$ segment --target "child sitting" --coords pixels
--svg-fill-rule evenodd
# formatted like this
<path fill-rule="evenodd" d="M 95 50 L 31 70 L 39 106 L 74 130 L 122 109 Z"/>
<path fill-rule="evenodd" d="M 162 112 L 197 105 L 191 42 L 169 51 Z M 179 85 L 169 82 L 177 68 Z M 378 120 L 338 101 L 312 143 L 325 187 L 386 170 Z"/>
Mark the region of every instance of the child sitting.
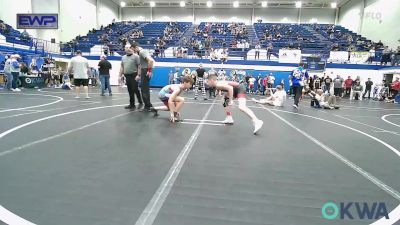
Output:
<path fill-rule="evenodd" d="M 277 85 L 276 88 L 276 92 L 274 93 L 269 97 L 265 99 L 256 100 L 255 98 L 252 98 L 253 101 L 260 104 L 267 104 L 269 105 L 282 107 L 283 105 L 283 101 L 286 100 L 286 93 L 282 86 L 281 85 Z"/>
<path fill-rule="evenodd" d="M 65 73 L 63 76 L 63 80 L 62 89 L 67 90 L 72 90 L 72 85 L 70 81 L 70 79 L 68 73 Z"/>

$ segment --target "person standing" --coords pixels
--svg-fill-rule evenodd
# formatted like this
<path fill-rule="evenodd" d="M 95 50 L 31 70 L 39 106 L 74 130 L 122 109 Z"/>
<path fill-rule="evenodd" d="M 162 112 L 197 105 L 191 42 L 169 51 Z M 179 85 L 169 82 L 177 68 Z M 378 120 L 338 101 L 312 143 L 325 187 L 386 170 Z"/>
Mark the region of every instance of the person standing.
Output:
<path fill-rule="evenodd" d="M 152 105 L 150 99 L 150 81 L 152 77 L 153 67 L 155 61 L 154 60 L 150 55 L 148 51 L 140 47 L 138 43 L 134 42 L 131 46 L 132 49 L 139 55 L 140 65 L 140 72 L 137 76 L 137 80 L 141 79 L 141 93 L 143 100 L 144 104 L 144 108 L 143 111 L 151 112 L 151 109 Z"/>
<path fill-rule="evenodd" d="M 20 71 L 20 66 L 21 66 L 18 60 L 21 57 L 17 54 L 15 54 L 11 56 L 10 67 L 10 71 L 12 75 L 12 89 L 10 90 L 19 92 L 21 91 L 18 87 L 18 83 Z"/>
<path fill-rule="evenodd" d="M 11 73 L 11 57 L 7 57 L 6 62 L 5 60 L 4 73 L 7 80 L 5 88 L 11 91 L 12 89 L 13 91 L 12 87 L 12 83 L 13 77 Z"/>
<path fill-rule="evenodd" d="M 260 59 L 260 51 L 261 47 L 260 43 L 257 43 L 255 46 L 255 59 Z"/>
<path fill-rule="evenodd" d="M 352 87 L 353 81 L 349 75 L 347 80 L 346 78 L 344 85 L 345 87 L 345 94 L 346 98 L 348 96 L 350 96 Z"/>
<path fill-rule="evenodd" d="M 307 80 L 309 76 L 307 70 L 303 68 L 304 64 L 300 62 L 299 67 L 298 67 L 292 71 L 291 76 L 290 74 L 290 79 L 292 82 L 292 88 L 295 96 L 294 97 L 294 103 L 293 107 L 297 109 L 298 109 L 299 104 L 299 100 L 302 94 L 302 90 L 304 86 L 304 81 L 306 78 Z"/>
<path fill-rule="evenodd" d="M 138 68 L 140 64 L 140 60 L 138 55 L 134 53 L 134 48 L 135 47 L 131 46 L 129 48 L 125 48 L 125 53 L 127 54 L 123 56 L 121 62 L 121 66 L 119 74 L 119 78 L 120 77 L 124 76 L 125 78 L 128 91 L 130 99 L 130 104 L 124 108 L 127 109 L 134 110 L 136 109 L 135 100 L 135 94 L 137 98 L 139 103 L 138 109 L 142 109 L 143 105 L 143 103 L 141 95 L 139 89 L 138 81 L 139 81 Z"/>
<path fill-rule="evenodd" d="M 112 69 L 112 65 L 111 64 L 107 59 L 105 55 L 103 55 L 100 57 L 100 61 L 98 64 L 99 76 L 101 84 L 101 96 L 104 96 L 105 90 L 108 89 L 109 95 L 110 96 L 112 96 L 112 91 L 110 83 L 110 69 Z"/>
<path fill-rule="evenodd" d="M 325 88 L 325 90 L 323 91 L 330 93 L 330 91 L 332 80 L 329 76 L 328 74 L 324 80 Z"/>
<path fill-rule="evenodd" d="M 338 97 L 340 97 L 342 92 L 343 82 L 344 82 L 343 78 L 339 77 L 341 76 L 339 75 L 338 74 L 334 81 L 334 95 Z"/>
<path fill-rule="evenodd" d="M 270 73 L 268 79 L 268 88 L 273 88 L 274 86 L 275 78 L 273 74 L 274 73 Z"/>
<path fill-rule="evenodd" d="M 86 95 L 86 99 L 89 99 L 88 90 L 89 77 L 88 75 L 89 71 L 89 66 L 88 61 L 86 58 L 82 57 L 82 52 L 79 50 L 76 51 L 76 56 L 71 58 L 70 64 L 69 65 L 68 72 L 73 75 L 74 79 L 74 83 L 76 92 L 76 97 L 74 97 L 78 99 L 80 98 L 79 93 L 80 95 L 80 86 L 83 86 L 84 91 Z"/>
<path fill-rule="evenodd" d="M 368 99 L 370 99 L 370 96 L 372 88 L 373 82 L 372 83 L 371 78 L 368 78 L 368 81 L 365 82 L 365 91 L 363 95 L 363 97 L 364 99 L 367 92 L 368 92 Z"/>
<path fill-rule="evenodd" d="M 209 95 L 210 100 L 213 96 L 214 98 L 216 97 L 216 93 L 215 88 L 211 87 L 208 84 L 209 94 Z M 217 71 L 212 68 L 208 71 L 208 76 L 212 75 L 216 75 L 218 78 L 217 73 Z M 221 78 L 224 79 L 225 79 L 225 77 Z"/>
<path fill-rule="evenodd" d="M 195 101 L 198 97 L 198 93 L 199 85 L 202 91 L 204 101 L 205 100 L 207 100 L 206 95 L 205 89 L 205 85 L 204 78 L 205 70 L 200 62 L 199 67 L 196 71 L 196 76 L 197 76 L 195 80 L 196 80 L 194 88 L 195 94 L 194 100 L 195 98 Z"/>
<path fill-rule="evenodd" d="M 267 60 L 271 60 L 272 50 L 273 52 L 273 47 L 272 43 L 269 43 L 268 47 L 266 48 L 267 52 Z"/>
<path fill-rule="evenodd" d="M 170 70 L 169 74 L 168 78 L 169 76 L 169 84 L 174 84 L 174 74 L 172 70 Z"/>
<path fill-rule="evenodd" d="M 261 94 L 265 95 L 266 93 L 266 91 L 268 87 L 268 77 L 269 76 L 265 75 L 262 82 L 263 88 L 263 93 Z"/>

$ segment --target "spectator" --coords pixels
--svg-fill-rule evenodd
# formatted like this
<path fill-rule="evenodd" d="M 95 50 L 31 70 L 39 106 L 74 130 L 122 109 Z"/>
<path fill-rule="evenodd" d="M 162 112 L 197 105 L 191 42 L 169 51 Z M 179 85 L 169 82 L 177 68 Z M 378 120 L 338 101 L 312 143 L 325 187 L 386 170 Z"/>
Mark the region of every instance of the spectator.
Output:
<path fill-rule="evenodd" d="M 273 52 L 273 47 L 272 43 L 269 43 L 269 44 L 266 50 L 267 50 L 267 60 L 271 60 L 272 50 Z"/>
<path fill-rule="evenodd" d="M 25 41 L 29 40 L 30 37 L 28 32 L 27 32 L 25 28 L 23 32 L 22 32 L 20 37 L 22 41 L 23 40 Z"/>
<path fill-rule="evenodd" d="M 257 93 L 263 93 L 262 78 L 260 73 L 257 78 Z"/>
<path fill-rule="evenodd" d="M 169 82 L 169 84 L 174 84 L 174 74 L 172 70 L 170 70 L 168 78 Z"/>
<path fill-rule="evenodd" d="M 346 98 L 348 95 L 349 97 L 351 93 L 351 89 L 352 87 L 353 81 L 350 76 L 347 77 L 349 78 L 345 80 L 345 85 L 344 83 L 345 89 L 345 94 Z"/>
<path fill-rule="evenodd" d="M 29 68 L 27 67 L 26 63 L 22 62 L 20 64 L 20 74 L 23 76 L 27 76 L 29 72 Z"/>
<path fill-rule="evenodd" d="M 374 47 L 372 47 L 369 51 L 368 63 L 372 63 L 375 58 L 375 54 L 376 52 Z"/>
<path fill-rule="evenodd" d="M 342 93 L 343 82 L 344 82 L 343 78 L 341 78 L 338 74 L 334 81 L 334 94 L 335 96 L 339 96 L 340 97 Z"/>
<path fill-rule="evenodd" d="M 390 57 L 391 53 L 388 47 L 389 46 L 386 46 L 383 51 L 382 53 L 381 62 L 380 61 L 381 65 L 385 65 L 385 67 L 390 60 Z"/>
<path fill-rule="evenodd" d="M 359 100 L 358 99 L 362 100 L 362 97 L 363 87 L 360 82 L 360 80 L 356 80 L 356 81 L 353 87 L 353 96 L 355 100 Z M 353 98 L 349 99 L 352 100 L 352 99 Z"/>
<path fill-rule="evenodd" d="M 311 75 L 308 80 L 308 85 L 310 90 L 314 90 L 314 85 L 315 81 L 313 77 Z"/>
<path fill-rule="evenodd" d="M 370 99 L 370 96 L 372 88 L 373 82 L 372 83 L 371 78 L 368 78 L 368 81 L 365 82 L 365 91 L 363 95 L 363 97 L 364 99 L 367 92 L 368 92 L 368 99 Z"/>
<path fill-rule="evenodd" d="M 76 91 L 76 97 L 74 98 L 80 98 L 79 93 L 80 95 L 80 86 L 83 86 L 85 94 L 86 94 L 86 99 L 90 98 L 88 94 L 88 80 L 89 66 L 88 61 L 86 58 L 82 57 L 82 52 L 79 50 L 76 51 L 76 56 L 72 58 L 69 65 L 68 72 L 73 75 L 74 79 L 74 83 Z"/>
<path fill-rule="evenodd" d="M 264 76 L 262 83 L 263 87 L 263 95 L 265 95 L 265 93 L 268 87 L 268 76 Z"/>
<path fill-rule="evenodd" d="M 313 90 L 322 89 L 321 80 L 317 75 L 314 75 L 314 89 L 310 89 Z"/>
<path fill-rule="evenodd" d="M 4 67 L 4 74 L 6 78 L 7 79 L 5 88 L 8 90 L 13 91 L 12 85 L 13 77 L 11 71 L 11 58 L 10 56 L 6 56 L 6 59 Z"/>
<path fill-rule="evenodd" d="M 10 90 L 19 92 L 22 91 L 18 88 L 18 84 L 20 72 L 20 64 L 18 61 L 19 58 L 20 60 L 20 56 L 17 54 L 15 54 L 11 56 L 10 67 L 10 71 L 12 75 L 12 89 Z"/>
<path fill-rule="evenodd" d="M 257 43 L 255 46 L 255 59 L 259 59 L 260 57 L 260 51 L 261 47 L 260 43 Z"/>
<path fill-rule="evenodd" d="M 249 78 L 248 82 L 249 86 L 248 85 L 249 91 L 249 93 L 252 94 L 254 93 L 254 85 L 256 81 L 256 79 L 251 75 Z"/>
<path fill-rule="evenodd" d="M 108 61 L 106 56 L 104 55 L 103 54 L 100 58 L 100 62 L 98 64 L 98 68 L 101 85 L 101 96 L 104 96 L 105 90 L 108 89 L 109 95 L 110 96 L 112 96 L 112 91 L 110 83 L 110 71 L 112 68 L 112 66 L 110 62 Z"/>
<path fill-rule="evenodd" d="M 329 76 L 328 74 L 324 80 L 325 88 L 324 92 L 330 93 L 330 91 L 332 80 Z"/>
<path fill-rule="evenodd" d="M 32 60 L 29 66 L 29 70 L 31 74 L 38 74 L 39 68 L 38 69 L 36 58 L 32 58 Z"/>
<path fill-rule="evenodd" d="M 89 79 L 91 82 L 92 87 L 98 86 L 97 85 L 98 73 L 96 69 L 92 67 L 90 67 L 89 70 Z"/>
<path fill-rule="evenodd" d="M 67 90 L 72 90 L 72 85 L 68 74 L 66 72 L 63 77 L 63 80 L 62 89 Z"/>
<path fill-rule="evenodd" d="M 273 74 L 274 73 L 270 73 L 268 79 L 268 88 L 273 88 L 274 86 L 275 78 Z"/>
<path fill-rule="evenodd" d="M 396 79 L 391 85 L 390 94 L 391 92 L 391 100 L 387 101 L 390 102 L 399 103 L 395 100 L 399 98 L 395 97 L 399 94 L 400 88 L 400 79 L 398 76 Z"/>

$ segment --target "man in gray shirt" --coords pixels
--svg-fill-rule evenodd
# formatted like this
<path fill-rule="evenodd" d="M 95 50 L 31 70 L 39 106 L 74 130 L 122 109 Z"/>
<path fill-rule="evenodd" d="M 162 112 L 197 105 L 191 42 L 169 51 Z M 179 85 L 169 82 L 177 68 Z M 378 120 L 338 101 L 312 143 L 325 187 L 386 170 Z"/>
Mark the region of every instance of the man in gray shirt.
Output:
<path fill-rule="evenodd" d="M 152 72 L 154 63 L 154 60 L 150 55 L 148 51 L 140 47 L 138 43 L 134 42 L 133 44 L 132 42 L 131 48 L 139 55 L 140 63 L 140 72 L 137 77 L 137 80 L 141 79 L 141 92 L 144 104 L 144 111 L 152 112 L 151 111 L 151 109 L 152 105 L 150 101 L 150 89 L 149 84 L 152 76 Z"/>
<path fill-rule="evenodd" d="M 338 74 L 337 76 L 334 80 L 334 95 L 338 97 L 341 97 L 342 91 L 344 80 L 345 79 L 341 78 Z"/>
<path fill-rule="evenodd" d="M 139 56 L 138 55 L 134 53 L 134 49 L 132 46 L 128 48 L 125 48 L 126 55 L 122 56 L 121 66 L 119 74 L 120 78 L 124 75 L 126 79 L 126 84 L 127 86 L 130 99 L 130 104 L 124 108 L 127 109 L 134 110 L 136 109 L 135 102 L 135 94 L 137 98 L 139 103 L 138 109 L 141 109 L 143 106 L 143 102 L 138 87 L 138 82 L 137 78 L 138 74 L 138 67 L 140 64 Z"/>

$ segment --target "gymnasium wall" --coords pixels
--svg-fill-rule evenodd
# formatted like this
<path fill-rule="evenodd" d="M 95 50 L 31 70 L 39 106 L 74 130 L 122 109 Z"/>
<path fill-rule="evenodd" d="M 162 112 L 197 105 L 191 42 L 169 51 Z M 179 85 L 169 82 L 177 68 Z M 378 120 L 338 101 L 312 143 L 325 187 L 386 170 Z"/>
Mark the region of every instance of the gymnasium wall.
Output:
<path fill-rule="evenodd" d="M 351 0 L 340 8 L 339 17 L 339 24 L 372 40 L 376 42 L 380 40 L 392 48 L 396 48 L 400 43 L 398 42 L 400 35 L 400 30 L 398 27 L 398 23 L 400 12 L 400 1 L 392 0 L 365 0 Z"/>
<path fill-rule="evenodd" d="M 8 24 L 16 28 L 16 14 L 21 13 L 59 13 L 59 29 L 55 30 L 51 29 L 47 29 L 27 30 L 32 36 L 40 39 L 49 40 L 54 37 L 57 42 L 62 41 L 69 41 L 77 35 L 85 35 L 91 29 L 105 25 L 110 24 L 113 19 L 118 19 L 119 15 L 119 6 L 109 0 L 18 0 L 16 5 L 16 1 L 8 0 L 0 0 L 0 18 Z"/>
<path fill-rule="evenodd" d="M 32 13 L 31 0 L 18 0 L 17 4 L 16 1 L 8 0 L 0 0 L 0 19 L 2 20 L 8 24 L 14 27 L 16 27 L 16 14 L 21 13 Z"/>
<path fill-rule="evenodd" d="M 98 0 L 97 7 L 97 13 L 98 11 L 97 17 L 98 21 L 97 24 L 98 26 L 110 24 L 113 19 L 117 20 L 118 22 L 119 14 L 119 6 L 113 2 L 109 0 Z"/>
<path fill-rule="evenodd" d="M 255 8 L 253 13 L 253 8 L 194 8 L 158 8 L 156 7 L 152 9 L 147 7 L 127 7 L 122 9 L 122 20 L 159 21 L 173 20 L 189 22 L 193 22 L 198 25 L 201 22 L 223 22 L 232 21 L 243 22 L 250 25 L 260 19 L 264 22 L 289 23 L 298 23 L 300 9 L 290 8 Z M 325 8 L 327 9 L 318 9 L 302 9 L 300 15 L 300 21 L 303 23 L 309 23 L 312 19 L 320 23 L 335 23 L 335 9 Z"/>
<path fill-rule="evenodd" d="M 367 5 L 364 11 L 364 16 L 362 29 L 361 34 L 375 41 L 382 40 L 386 44 L 393 48 L 395 48 L 400 45 L 400 30 L 399 26 L 400 12 L 400 1 L 386 0 L 380 0 Z"/>

